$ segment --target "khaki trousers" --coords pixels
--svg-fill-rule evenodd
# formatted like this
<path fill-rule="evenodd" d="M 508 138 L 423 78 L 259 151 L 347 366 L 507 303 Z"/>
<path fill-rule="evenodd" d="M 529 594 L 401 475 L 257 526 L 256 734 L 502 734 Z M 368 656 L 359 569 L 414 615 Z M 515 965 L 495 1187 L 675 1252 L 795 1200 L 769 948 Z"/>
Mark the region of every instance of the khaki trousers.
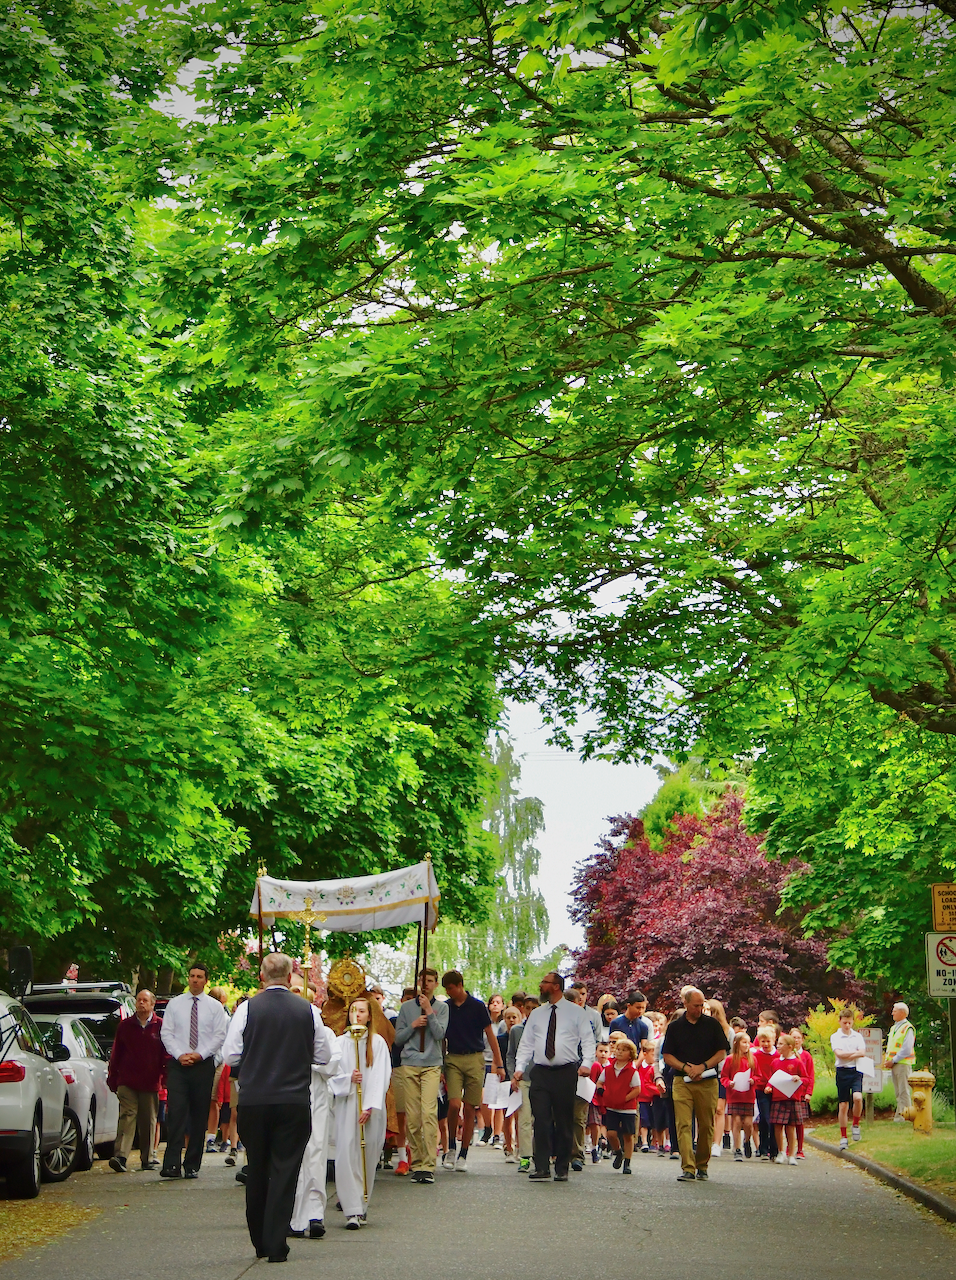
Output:
<path fill-rule="evenodd" d="M 438 1141 L 438 1099 L 441 1077 L 441 1067 L 420 1067 L 403 1065 L 401 1069 L 404 1082 L 406 1130 L 411 1156 L 411 1171 L 416 1172 L 434 1172 L 436 1165 L 436 1156 Z"/>
<path fill-rule="evenodd" d="M 119 1086 L 116 1091 L 119 1105 L 118 1125 L 114 1153 L 125 1160 L 131 1152 L 134 1134 L 138 1130 L 140 1161 L 145 1168 L 154 1158 L 154 1146 L 155 1128 L 158 1111 L 158 1095 L 154 1092 L 141 1092 L 125 1086 Z"/>
<path fill-rule="evenodd" d="M 522 1104 L 516 1114 L 518 1125 L 518 1158 L 530 1160 L 533 1156 L 533 1119 L 530 1101 L 530 1081 L 523 1078 L 519 1083 L 522 1099 Z"/>
<path fill-rule="evenodd" d="M 714 1138 L 715 1115 L 718 1098 L 718 1080 L 714 1078 L 687 1084 L 680 1075 L 675 1075 L 672 1088 L 676 1125 L 682 1168 L 685 1173 L 695 1173 L 699 1170 L 707 1170 Z M 695 1118 L 697 1125 L 696 1153 L 692 1139 L 692 1122 Z"/>
<path fill-rule="evenodd" d="M 911 1093 L 909 1085 L 909 1079 L 911 1072 L 911 1063 L 897 1063 L 890 1068 L 896 1097 L 896 1117 L 902 1117 L 904 1108 L 908 1108 L 912 1103 Z"/>
<path fill-rule="evenodd" d="M 583 1159 L 585 1142 L 587 1117 L 589 1105 L 587 1101 L 581 1098 L 575 1098 L 572 1134 L 572 1159 Z"/>

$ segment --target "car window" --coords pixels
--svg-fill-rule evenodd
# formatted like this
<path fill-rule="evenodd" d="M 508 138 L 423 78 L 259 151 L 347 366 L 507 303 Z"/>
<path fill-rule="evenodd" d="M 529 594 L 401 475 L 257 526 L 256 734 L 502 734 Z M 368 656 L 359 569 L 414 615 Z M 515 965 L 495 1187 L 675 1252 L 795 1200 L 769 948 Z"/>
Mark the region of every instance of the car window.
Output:
<path fill-rule="evenodd" d="M 76 1021 L 72 1024 L 74 1032 L 84 1051 L 84 1056 L 103 1060 L 105 1056 L 94 1036 L 81 1022 Z"/>
<path fill-rule="evenodd" d="M 44 1043 L 47 1048 L 52 1049 L 63 1042 L 63 1033 L 60 1025 L 55 1018 L 36 1016 L 34 1020 L 43 1038 Z"/>
<path fill-rule="evenodd" d="M 25 1009 L 18 1005 L 11 1005 L 11 1012 L 20 1024 L 20 1029 L 17 1036 L 17 1041 L 21 1049 L 41 1056 L 45 1056 L 43 1037 L 39 1029 Z"/>
<path fill-rule="evenodd" d="M 112 1045 L 116 1030 L 121 1020 L 120 1010 L 115 1007 L 107 1010 L 84 1013 L 76 1019 L 89 1031 L 97 1042 L 102 1051 L 108 1053 Z"/>

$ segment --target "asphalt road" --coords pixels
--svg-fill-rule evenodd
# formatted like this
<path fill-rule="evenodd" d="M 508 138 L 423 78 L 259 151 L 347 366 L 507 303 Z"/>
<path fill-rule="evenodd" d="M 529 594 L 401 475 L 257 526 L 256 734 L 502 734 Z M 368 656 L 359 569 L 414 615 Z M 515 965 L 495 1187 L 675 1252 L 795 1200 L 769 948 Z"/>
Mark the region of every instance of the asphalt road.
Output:
<path fill-rule="evenodd" d="M 847 1276 L 906 1276 L 908 1280 L 952 1280 L 956 1273 L 956 1230 L 854 1168 L 815 1152 L 797 1168 L 715 1159 L 709 1183 L 678 1184 L 678 1162 L 637 1154 L 630 1179 L 614 1173 L 609 1162 L 590 1166 L 566 1184 L 532 1184 L 496 1151 L 478 1147 L 470 1153 L 468 1174 L 439 1170 L 431 1188 L 385 1173 L 378 1177 L 369 1211 L 369 1225 L 359 1233 L 345 1232 L 342 1214 L 329 1207 L 326 1238 L 317 1242 L 292 1240 L 290 1260 L 278 1274 L 285 1280 L 315 1280 L 316 1275 L 371 1280 L 595 1280 L 596 1276 L 670 1277 L 674 1280 L 739 1280 L 743 1274 L 791 1275 L 804 1280 L 846 1280 Z M 101 1165 L 45 1192 L 104 1210 L 98 1218 L 33 1253 L 0 1265 L 0 1280 L 49 1280 L 53 1277 L 119 1277 L 123 1280 L 236 1280 L 271 1264 L 253 1259 L 243 1219 L 243 1193 L 221 1156 L 206 1157 L 199 1181 L 166 1183 L 153 1174 L 112 1175 Z"/>

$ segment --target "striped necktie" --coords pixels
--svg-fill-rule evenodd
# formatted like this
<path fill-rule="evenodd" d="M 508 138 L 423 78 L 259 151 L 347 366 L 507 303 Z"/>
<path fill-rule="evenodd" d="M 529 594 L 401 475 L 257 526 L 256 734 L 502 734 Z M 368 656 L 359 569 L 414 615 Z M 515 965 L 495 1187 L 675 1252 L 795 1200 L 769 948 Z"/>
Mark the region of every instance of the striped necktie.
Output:
<path fill-rule="evenodd" d="M 199 1034 L 198 996 L 192 997 L 193 1003 L 190 1016 L 189 1047 L 192 1052 L 198 1050 Z"/>

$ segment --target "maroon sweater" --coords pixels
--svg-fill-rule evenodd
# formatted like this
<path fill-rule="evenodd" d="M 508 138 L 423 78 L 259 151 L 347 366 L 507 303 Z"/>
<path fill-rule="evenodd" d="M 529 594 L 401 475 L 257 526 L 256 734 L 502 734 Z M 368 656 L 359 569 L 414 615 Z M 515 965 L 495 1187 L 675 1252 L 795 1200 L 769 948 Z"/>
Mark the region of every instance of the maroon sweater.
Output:
<path fill-rule="evenodd" d="M 162 1018 L 154 1014 L 144 1028 L 135 1015 L 123 1019 L 117 1029 L 109 1061 L 108 1082 L 110 1089 L 115 1092 L 121 1085 L 139 1092 L 158 1092 L 163 1078 L 167 1055 L 160 1037 Z"/>

